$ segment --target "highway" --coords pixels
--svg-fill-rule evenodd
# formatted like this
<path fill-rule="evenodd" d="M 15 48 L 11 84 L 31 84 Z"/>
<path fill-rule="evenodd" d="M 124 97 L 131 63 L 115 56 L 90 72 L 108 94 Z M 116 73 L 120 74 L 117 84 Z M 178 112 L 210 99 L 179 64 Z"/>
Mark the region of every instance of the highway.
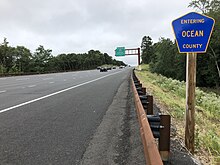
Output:
<path fill-rule="evenodd" d="M 77 164 L 82 157 L 95 131 L 100 124 L 120 85 L 123 81 L 127 81 L 127 77 L 131 73 L 131 69 L 117 69 L 106 72 L 100 72 L 96 70 L 72 72 L 25 76 L 8 77 L 0 78 L 0 164 L 14 164 L 18 165 L 33 164 Z"/>

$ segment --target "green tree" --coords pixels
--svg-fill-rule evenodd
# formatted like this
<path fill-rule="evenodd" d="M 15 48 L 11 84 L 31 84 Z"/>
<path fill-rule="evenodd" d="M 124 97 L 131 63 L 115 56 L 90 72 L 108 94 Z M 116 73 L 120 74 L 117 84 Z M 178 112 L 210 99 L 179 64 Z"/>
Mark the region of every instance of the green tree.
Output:
<path fill-rule="evenodd" d="M 191 7 L 196 9 L 197 10 L 198 10 L 204 14 L 205 14 L 218 11 L 220 6 L 220 1 L 218 0 L 192 0 L 189 4 L 188 8 L 189 7 Z"/>
<path fill-rule="evenodd" d="M 148 64 L 152 61 L 153 55 L 153 45 L 152 45 L 153 43 L 151 37 L 147 36 L 144 36 L 142 39 L 141 47 L 142 55 L 142 63 Z"/>
<path fill-rule="evenodd" d="M 16 65 L 15 61 L 16 59 L 16 48 L 9 46 L 9 41 L 8 43 L 6 38 L 4 38 L 4 42 L 0 45 L 0 67 L 1 73 L 7 73 L 11 72 L 10 73 L 15 71 L 16 72 L 18 71 Z"/>
<path fill-rule="evenodd" d="M 213 33 L 210 42 L 207 52 L 205 55 L 205 58 L 201 59 L 200 55 L 198 58 L 199 63 L 200 62 L 197 67 L 199 71 L 197 75 L 198 84 L 202 86 L 215 86 L 218 88 L 220 85 L 220 46 L 219 48 L 220 42 L 220 35 L 219 37 L 220 31 L 220 21 L 219 23 L 220 17 L 220 1 L 218 0 L 192 0 L 188 6 L 194 8 L 207 15 L 213 17 L 216 21 Z"/>
<path fill-rule="evenodd" d="M 106 64 L 112 64 L 112 57 L 110 56 L 106 53 L 102 54 L 104 55 L 105 63 Z"/>
<path fill-rule="evenodd" d="M 113 58 L 106 53 L 104 54 L 97 50 L 91 50 L 87 53 L 79 54 L 72 53 L 66 54 L 61 54 L 55 57 L 51 55 L 53 50 L 45 49 L 41 44 L 32 55 L 31 51 L 23 46 L 11 47 L 9 43 L 5 37 L 2 44 L 0 44 L 0 73 L 16 73 L 37 72 L 41 72 L 39 73 L 50 71 L 48 72 L 69 71 L 76 70 L 93 69 L 100 65 L 107 64 L 116 64 L 120 65 L 125 63 L 111 59 Z"/>
<path fill-rule="evenodd" d="M 184 77 L 183 78 L 184 69 L 181 67 L 184 67 L 184 63 L 182 63 L 184 56 L 179 55 L 175 44 L 169 39 L 161 38 L 158 43 L 154 44 L 154 48 L 155 52 L 154 54 L 155 58 L 150 64 L 150 69 L 154 72 L 161 74 L 168 77 L 183 79 Z"/>
<path fill-rule="evenodd" d="M 9 42 L 7 42 L 7 38 L 4 38 L 4 40 L 2 44 L 0 46 L 0 59 L 1 73 L 4 74 L 2 73 L 6 72 L 6 61 L 9 49 L 9 45 L 8 47 Z"/>
<path fill-rule="evenodd" d="M 29 49 L 28 49 L 23 46 L 17 46 L 15 50 L 15 61 L 16 67 L 17 67 L 19 72 L 28 72 L 30 71 L 31 63 L 32 55 Z"/>
<path fill-rule="evenodd" d="M 34 71 L 39 72 L 44 72 L 48 70 L 48 65 L 47 65 L 49 61 L 52 57 L 52 50 L 48 49 L 45 49 L 41 44 L 36 50 L 33 55 L 34 67 Z"/>

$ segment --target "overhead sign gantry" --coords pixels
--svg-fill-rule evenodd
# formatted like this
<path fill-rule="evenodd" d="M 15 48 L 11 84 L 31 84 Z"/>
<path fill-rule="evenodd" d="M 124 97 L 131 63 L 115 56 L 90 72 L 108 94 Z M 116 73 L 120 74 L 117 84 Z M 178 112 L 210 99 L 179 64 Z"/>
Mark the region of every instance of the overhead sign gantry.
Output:
<path fill-rule="evenodd" d="M 138 57 L 138 65 L 140 65 L 140 48 L 126 49 L 124 48 L 126 47 L 117 47 L 115 51 L 115 56 L 117 57 L 131 55 L 137 55 Z"/>

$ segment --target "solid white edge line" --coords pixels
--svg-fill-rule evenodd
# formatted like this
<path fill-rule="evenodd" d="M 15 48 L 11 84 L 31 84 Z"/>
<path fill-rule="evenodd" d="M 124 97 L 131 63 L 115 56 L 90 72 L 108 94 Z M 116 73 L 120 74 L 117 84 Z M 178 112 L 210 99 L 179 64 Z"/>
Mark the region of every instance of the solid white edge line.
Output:
<path fill-rule="evenodd" d="M 39 98 L 28 101 L 14 106 L 0 110 L 0 114 L 1 113 L 12 110 L 13 109 L 26 105 L 30 104 L 34 102 L 36 102 L 43 99 L 59 94 L 75 88 L 91 83 L 99 80 L 112 75 L 119 73 L 120 73 L 122 72 L 117 72 L 115 73 L 114 73 L 107 75 L 101 77 L 96 79 L 85 82 L 84 83 L 73 86 L 59 91 L 46 95 Z"/>

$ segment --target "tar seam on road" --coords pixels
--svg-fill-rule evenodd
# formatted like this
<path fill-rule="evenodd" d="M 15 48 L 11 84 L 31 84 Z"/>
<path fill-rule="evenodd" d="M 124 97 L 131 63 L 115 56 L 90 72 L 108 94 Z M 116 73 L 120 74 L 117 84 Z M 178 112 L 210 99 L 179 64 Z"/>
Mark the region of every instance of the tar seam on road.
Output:
<path fill-rule="evenodd" d="M 34 103 L 32 102 L 36 102 L 43 99 L 56 95 L 70 90 L 84 85 L 97 81 L 106 77 L 120 73 L 122 72 L 117 72 L 115 73 L 114 73 L 100 77 L 96 79 L 92 80 L 76 85 L 62 90 L 46 95 L 39 98 L 28 101 L 14 106 L 0 110 L 0 114 L 1 113 L 12 110 L 13 109 L 29 104 Z"/>

